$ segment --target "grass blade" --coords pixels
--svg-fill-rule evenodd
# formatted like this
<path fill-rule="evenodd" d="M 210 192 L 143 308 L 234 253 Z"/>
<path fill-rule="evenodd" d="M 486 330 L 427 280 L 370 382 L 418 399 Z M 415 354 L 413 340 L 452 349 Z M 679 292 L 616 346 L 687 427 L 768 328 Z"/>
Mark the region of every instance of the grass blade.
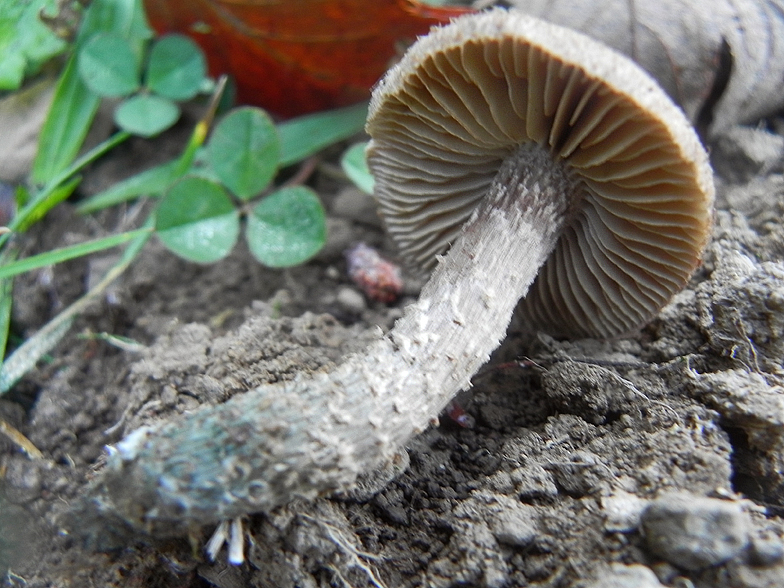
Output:
<path fill-rule="evenodd" d="M 12 278 L 0 279 L 0 361 L 4 357 L 10 329 L 10 321 L 12 304 L 13 282 Z M 0 258 L 0 264 L 16 256 L 16 251 L 6 251 Z"/>
<path fill-rule="evenodd" d="M 171 183 L 178 160 L 173 160 L 162 164 L 158 165 L 119 182 L 107 189 L 91 197 L 83 202 L 77 207 L 77 211 L 82 214 L 90 213 L 146 195 L 158 195 L 165 191 Z"/>
<path fill-rule="evenodd" d="M 100 98 L 91 92 L 82 81 L 78 72 L 77 61 L 78 50 L 98 31 L 111 31 L 128 37 L 140 53 L 143 42 L 151 36 L 151 32 L 145 21 L 140 0 L 93 0 L 84 15 L 73 51 L 56 86 L 53 101 L 38 140 L 38 152 L 33 164 L 32 177 L 34 182 L 44 184 L 49 183 L 72 162 L 79 152 L 100 103 Z"/>
<path fill-rule="evenodd" d="M 140 229 L 89 241 L 53 250 L 0 266 L 0 280 L 10 277 L 35 269 L 52 265 L 116 246 L 132 240 L 146 233 L 150 233 L 150 229 Z"/>
<path fill-rule="evenodd" d="M 58 343 L 68 331 L 77 315 L 89 304 L 101 295 L 108 285 L 123 273 L 135 258 L 152 234 L 152 223 L 148 222 L 141 232 L 128 246 L 119 262 L 109 270 L 99 283 L 83 296 L 57 315 L 32 337 L 15 350 L 0 367 L 0 396 L 8 391 L 18 380 L 35 367 L 36 363 Z"/>
<path fill-rule="evenodd" d="M 357 105 L 345 108 L 321 112 L 292 119 L 278 125 L 281 143 L 281 151 L 280 166 L 286 166 L 301 160 L 338 141 L 349 138 L 362 131 L 366 120 L 368 104 L 362 103 Z"/>
<path fill-rule="evenodd" d="M 38 151 L 32 167 L 32 180 L 37 183 L 48 183 L 75 158 L 85 138 L 100 103 L 100 98 L 92 93 L 83 83 L 77 72 L 76 60 L 73 55 L 69 60 L 56 86 L 53 102 L 46 120 L 39 136 Z"/>

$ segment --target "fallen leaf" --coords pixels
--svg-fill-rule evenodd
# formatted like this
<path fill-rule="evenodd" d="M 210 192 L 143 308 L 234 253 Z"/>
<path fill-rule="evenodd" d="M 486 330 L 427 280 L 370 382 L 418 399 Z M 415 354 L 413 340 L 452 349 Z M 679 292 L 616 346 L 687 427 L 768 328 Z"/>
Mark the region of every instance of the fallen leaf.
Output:
<path fill-rule="evenodd" d="M 506 0 L 507 4 L 550 22 L 580 31 L 629 56 L 650 73 L 703 131 L 716 134 L 735 124 L 754 122 L 781 109 L 784 104 L 784 14 L 784 0 L 712 0 L 708 2 L 696 2 L 692 0 L 660 0 L 656 2 L 631 2 L 627 0 Z M 492 2 L 477 2 L 476 7 L 483 7 Z"/>
<path fill-rule="evenodd" d="M 39 133 L 50 106 L 54 85 L 54 79 L 45 78 L 22 90 L 5 96 L 0 102 L 0 126 L 3 130 L 3 140 L 0 144 L 0 179 L 11 182 L 18 182 L 27 176 L 36 153 Z"/>
<path fill-rule="evenodd" d="M 229 72 L 236 80 L 238 102 L 260 106 L 285 117 L 357 103 L 368 98 L 370 89 L 406 45 L 435 25 L 463 13 L 469 9 L 426 6 L 412 0 L 194 0 L 190 2 L 175 0 L 144 0 L 145 8 L 151 24 L 159 33 L 177 32 L 189 35 L 205 50 L 212 75 Z"/>

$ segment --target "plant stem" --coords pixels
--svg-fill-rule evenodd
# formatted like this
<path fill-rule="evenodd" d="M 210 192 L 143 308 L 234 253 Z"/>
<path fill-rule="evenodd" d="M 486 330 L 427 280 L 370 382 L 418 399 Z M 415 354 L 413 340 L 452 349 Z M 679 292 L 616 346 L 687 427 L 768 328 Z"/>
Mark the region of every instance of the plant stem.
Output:
<path fill-rule="evenodd" d="M 483 202 L 425 286 L 418 302 L 409 307 L 390 333 L 370 346 L 365 353 L 351 355 L 333 371 L 279 384 L 262 386 L 216 407 L 201 409 L 182 419 L 136 430 L 119 444 L 75 511 L 77 528 L 96 539 L 105 539 L 107 518 L 122 527 L 166 535 L 180 534 L 193 526 L 258 511 L 266 511 L 298 497 L 310 498 L 352 485 L 358 474 L 379 466 L 413 435 L 424 430 L 457 392 L 470 386 L 470 379 L 503 338 L 517 302 L 527 292 L 540 267 L 552 251 L 564 225 L 574 184 L 554 166 L 549 154 L 536 145 L 522 148 L 508 159 Z"/>

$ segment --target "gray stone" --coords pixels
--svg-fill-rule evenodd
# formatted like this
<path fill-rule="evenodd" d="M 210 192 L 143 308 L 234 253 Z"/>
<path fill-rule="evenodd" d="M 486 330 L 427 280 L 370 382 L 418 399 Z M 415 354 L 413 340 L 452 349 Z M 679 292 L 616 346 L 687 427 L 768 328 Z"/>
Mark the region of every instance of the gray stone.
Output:
<path fill-rule="evenodd" d="M 641 514 L 648 502 L 633 494 L 621 490 L 617 490 L 610 495 L 601 497 L 601 504 L 604 512 L 605 520 L 605 531 L 613 533 L 628 533 L 638 528 Z"/>
<path fill-rule="evenodd" d="M 750 560 L 753 565 L 762 566 L 771 566 L 780 563 L 784 558 L 784 544 L 776 538 L 764 538 L 756 537 L 752 539 L 749 551 Z"/>
<path fill-rule="evenodd" d="M 362 294 L 355 289 L 347 286 L 343 286 L 338 289 L 336 300 L 339 306 L 345 311 L 358 314 L 367 309 L 367 304 Z"/>
<path fill-rule="evenodd" d="M 350 220 L 343 218 L 327 216 L 327 240 L 324 246 L 314 258 L 324 262 L 331 263 L 338 259 L 342 258 L 344 252 L 352 243 L 356 238 L 356 233 L 353 228 Z"/>
<path fill-rule="evenodd" d="M 9 457 L 5 464 L 4 481 L 4 497 L 9 503 L 22 505 L 41 496 L 42 478 L 40 468 L 40 463 L 19 455 Z"/>
<path fill-rule="evenodd" d="M 551 474 L 540 465 L 536 463 L 533 463 L 513 470 L 510 474 L 511 481 L 515 486 L 517 492 L 521 499 L 550 498 L 555 498 L 558 494 L 558 490 Z"/>
<path fill-rule="evenodd" d="M 739 503 L 699 496 L 687 493 L 668 493 L 653 501 L 642 513 L 641 526 L 650 551 L 681 569 L 697 570 L 720 564 L 740 554 L 749 544 L 749 520 Z"/>
<path fill-rule="evenodd" d="M 587 451 L 575 451 L 570 454 L 568 460 L 560 462 L 551 462 L 546 464 L 546 469 L 551 472 L 555 481 L 565 492 L 574 497 L 581 497 L 595 492 L 602 483 L 602 476 L 606 474 L 606 467 L 602 463 L 600 458 L 591 452 Z"/>
<path fill-rule="evenodd" d="M 537 516 L 535 507 L 523 504 L 513 500 L 507 500 L 502 502 L 505 508 L 493 513 L 489 518 L 488 522 L 491 532 L 499 543 L 519 547 L 529 546 L 536 538 L 538 534 L 537 527 Z"/>
<path fill-rule="evenodd" d="M 648 568 L 642 565 L 637 564 L 631 565 L 613 564 L 607 574 L 599 578 L 594 582 L 587 586 L 587 588 L 663 588 L 655 574 Z"/>

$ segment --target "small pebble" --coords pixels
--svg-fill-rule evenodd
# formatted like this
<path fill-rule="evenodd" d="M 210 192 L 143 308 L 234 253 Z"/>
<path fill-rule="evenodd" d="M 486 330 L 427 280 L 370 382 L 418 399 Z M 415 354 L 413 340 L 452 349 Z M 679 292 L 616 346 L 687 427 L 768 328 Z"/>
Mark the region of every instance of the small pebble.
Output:
<path fill-rule="evenodd" d="M 621 490 L 617 490 L 612 495 L 601 497 L 601 504 L 603 508 L 605 519 L 605 531 L 613 533 L 626 533 L 631 532 L 638 528 L 640 521 L 641 514 L 648 502 L 633 494 Z"/>
<path fill-rule="evenodd" d="M 336 299 L 337 304 L 344 310 L 352 313 L 359 314 L 366 310 L 367 306 L 365 299 L 358 291 L 350 287 L 344 287 L 339 288 L 337 292 Z"/>
<path fill-rule="evenodd" d="M 507 501 L 505 509 L 490 516 L 489 525 L 491 532 L 498 542 L 504 544 L 516 547 L 525 547 L 533 543 L 538 534 L 536 523 L 536 508 L 514 501 Z"/>
<path fill-rule="evenodd" d="M 568 461 L 547 463 L 546 469 L 551 472 L 556 483 L 569 495 L 577 497 L 584 496 L 596 491 L 601 484 L 605 471 L 598 456 L 588 451 L 574 451 Z"/>
<path fill-rule="evenodd" d="M 708 498 L 687 493 L 671 493 L 662 496 L 649 504 L 642 514 L 641 527 L 649 548 L 655 554 L 681 569 L 697 570 L 720 564 L 740 554 L 749 544 L 749 519 L 738 502 Z"/>
<path fill-rule="evenodd" d="M 344 251 L 353 243 L 356 238 L 356 230 L 351 221 L 343 218 L 339 218 L 327 216 L 327 240 L 323 247 L 314 258 L 327 263 L 333 263 L 338 258 L 342 256 Z"/>
<path fill-rule="evenodd" d="M 498 543 L 518 547 L 524 547 L 533 543 L 539 534 L 537 529 L 538 521 L 537 508 L 524 504 L 512 496 L 481 490 L 476 490 L 465 500 L 460 502 L 453 511 L 456 518 L 455 528 L 465 528 L 485 525 L 488 531 Z"/>
<path fill-rule="evenodd" d="M 513 484 L 521 499 L 554 498 L 558 495 L 558 489 L 551 474 L 540 465 L 535 463 L 528 464 L 509 473 Z"/>
<path fill-rule="evenodd" d="M 4 474 L 4 499 L 10 503 L 21 505 L 40 497 L 42 480 L 39 464 L 21 455 L 15 455 L 8 460 Z"/>
<path fill-rule="evenodd" d="M 771 539 L 756 537 L 752 539 L 749 552 L 750 561 L 753 565 L 762 566 L 769 566 L 776 565 L 784 559 L 784 544 L 780 541 L 776 539 Z"/>
<path fill-rule="evenodd" d="M 608 573 L 591 584 L 586 588 L 663 588 L 656 575 L 648 568 L 642 565 L 637 564 L 631 565 L 616 564 L 611 565 L 611 569 Z"/>

